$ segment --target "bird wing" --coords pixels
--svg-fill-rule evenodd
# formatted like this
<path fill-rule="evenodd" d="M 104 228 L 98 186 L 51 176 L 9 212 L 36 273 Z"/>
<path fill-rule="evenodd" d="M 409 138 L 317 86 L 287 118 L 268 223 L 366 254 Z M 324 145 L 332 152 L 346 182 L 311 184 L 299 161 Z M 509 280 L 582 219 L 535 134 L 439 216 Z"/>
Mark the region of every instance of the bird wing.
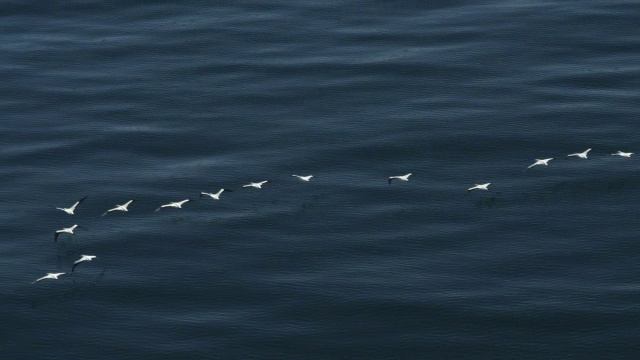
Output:
<path fill-rule="evenodd" d="M 110 212 L 118 210 L 118 207 L 114 208 L 113 208 L 106 211 L 102 216 L 103 216 Z"/>
<path fill-rule="evenodd" d="M 74 263 L 72 267 L 72 272 L 74 272 L 75 268 L 81 263 L 85 261 L 85 259 L 80 259 L 75 262 Z"/>
<path fill-rule="evenodd" d="M 71 208 L 70 206 L 70 210 L 75 210 L 75 209 L 81 202 L 85 200 L 88 196 L 86 196 L 84 197 L 75 203 L 74 204 Z"/>

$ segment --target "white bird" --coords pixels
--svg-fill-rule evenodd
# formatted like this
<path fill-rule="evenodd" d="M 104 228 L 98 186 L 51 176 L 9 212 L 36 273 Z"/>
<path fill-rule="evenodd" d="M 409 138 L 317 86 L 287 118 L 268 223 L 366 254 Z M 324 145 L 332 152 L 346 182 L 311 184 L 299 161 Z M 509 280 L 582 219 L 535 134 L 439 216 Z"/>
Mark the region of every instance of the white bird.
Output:
<path fill-rule="evenodd" d="M 158 212 L 160 209 L 165 208 L 171 207 L 174 208 L 181 208 L 183 204 L 189 201 L 191 201 L 190 199 L 186 199 L 184 200 L 170 203 L 162 205 L 155 210 L 155 212 Z"/>
<path fill-rule="evenodd" d="M 526 170 L 538 165 L 543 165 L 548 166 L 548 162 L 554 159 L 555 158 L 549 158 L 545 159 L 536 159 L 536 160 L 532 165 L 528 166 Z"/>
<path fill-rule="evenodd" d="M 635 153 L 631 152 L 625 152 L 619 151 L 616 153 L 610 155 L 616 156 L 627 157 L 631 157 L 631 155 Z"/>
<path fill-rule="evenodd" d="M 74 234 L 74 230 L 79 226 L 76 224 L 68 228 L 64 228 L 60 230 L 56 230 L 54 235 L 54 239 L 57 243 L 57 239 L 60 233 L 68 233 L 72 235 Z"/>
<path fill-rule="evenodd" d="M 412 175 L 412 173 L 408 173 L 408 174 L 400 176 L 390 176 L 388 179 L 388 184 L 391 184 L 392 182 L 392 180 L 397 179 L 404 181 L 408 181 L 410 176 Z"/>
<path fill-rule="evenodd" d="M 292 175 L 293 177 L 297 177 L 299 179 L 303 181 L 308 181 L 306 182 L 310 181 L 313 176 L 313 175 L 302 176 L 296 175 Z"/>
<path fill-rule="evenodd" d="M 105 216 L 106 215 L 110 212 L 115 211 L 119 211 L 128 212 L 128 206 L 135 200 L 130 200 L 124 204 L 120 205 L 118 205 L 114 208 L 108 210 L 104 212 L 101 216 Z"/>
<path fill-rule="evenodd" d="M 567 155 L 569 157 L 576 157 L 580 158 L 587 159 L 587 153 L 593 149 L 590 148 L 581 153 L 575 153 Z"/>
<path fill-rule="evenodd" d="M 484 184 L 475 184 L 475 186 L 471 187 L 467 190 L 467 193 L 472 191 L 475 190 L 488 190 L 488 186 L 492 183 L 486 183 Z"/>
<path fill-rule="evenodd" d="M 255 188 L 261 189 L 263 184 L 264 184 L 270 181 L 266 180 L 265 181 L 257 182 L 252 182 L 246 185 L 243 185 L 242 188 L 254 187 Z"/>
<path fill-rule="evenodd" d="M 75 203 L 70 207 L 69 208 L 65 208 L 55 207 L 56 209 L 61 210 L 67 213 L 68 214 L 73 215 L 76 208 L 79 204 L 87 198 L 87 196 L 84 197 Z"/>
<path fill-rule="evenodd" d="M 59 276 L 65 274 L 64 272 L 62 273 L 47 273 L 47 275 L 36 280 L 31 283 L 32 284 L 45 279 L 58 279 Z"/>
<path fill-rule="evenodd" d="M 92 260 L 97 257 L 93 255 L 81 255 L 81 257 L 79 260 L 75 261 L 72 267 L 72 271 L 73 273 L 75 269 L 80 263 L 88 261 L 92 261 Z"/>
<path fill-rule="evenodd" d="M 233 190 L 222 188 L 224 189 L 220 189 L 217 193 L 213 194 L 214 193 L 201 192 L 200 194 L 200 198 L 202 198 L 204 196 L 208 196 L 215 200 L 220 200 L 220 196 L 224 191 L 233 192 Z"/>

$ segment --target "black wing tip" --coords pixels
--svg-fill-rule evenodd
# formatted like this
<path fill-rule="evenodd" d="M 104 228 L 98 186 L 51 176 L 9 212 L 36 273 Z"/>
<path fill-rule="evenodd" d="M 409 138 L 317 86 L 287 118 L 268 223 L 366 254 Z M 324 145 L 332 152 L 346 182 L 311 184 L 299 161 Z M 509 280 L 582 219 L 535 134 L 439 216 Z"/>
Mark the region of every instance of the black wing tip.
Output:
<path fill-rule="evenodd" d="M 234 190 L 226 188 L 223 188 L 223 190 L 229 192 L 233 192 Z"/>

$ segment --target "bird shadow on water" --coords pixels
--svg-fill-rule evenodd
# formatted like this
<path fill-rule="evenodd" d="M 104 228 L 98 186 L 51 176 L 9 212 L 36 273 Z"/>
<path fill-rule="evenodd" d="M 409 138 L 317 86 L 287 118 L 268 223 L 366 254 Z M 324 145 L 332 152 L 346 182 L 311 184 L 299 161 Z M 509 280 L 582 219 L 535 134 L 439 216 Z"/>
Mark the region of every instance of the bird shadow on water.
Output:
<path fill-rule="evenodd" d="M 634 188 L 631 182 L 621 179 L 615 179 L 617 180 L 603 181 L 565 181 L 555 184 L 550 191 L 555 194 L 564 194 L 570 196 L 591 196 L 594 194 L 615 194 L 630 190 Z"/>
<path fill-rule="evenodd" d="M 299 213 L 303 214 L 314 209 L 319 206 L 323 203 L 327 196 L 327 194 L 325 193 L 318 193 L 312 195 L 304 201 L 303 202 L 300 209 Z"/>
<path fill-rule="evenodd" d="M 637 187 L 634 182 L 621 179 L 607 181 L 563 181 L 535 191 L 505 194 L 497 193 L 495 195 L 475 200 L 476 209 L 481 210 L 493 209 L 511 205 L 534 204 L 551 204 L 561 201 L 577 201 L 593 199 L 598 197 L 610 198 L 630 195 Z"/>
<path fill-rule="evenodd" d="M 170 221 L 171 221 L 171 223 L 175 225 L 185 222 L 185 221 L 189 219 L 185 216 L 173 216 Z"/>
<path fill-rule="evenodd" d="M 500 205 L 500 202 L 498 198 L 499 197 L 493 196 L 490 197 L 485 199 L 479 199 L 475 201 L 476 208 L 480 210 L 486 209 L 490 209 L 496 207 Z"/>

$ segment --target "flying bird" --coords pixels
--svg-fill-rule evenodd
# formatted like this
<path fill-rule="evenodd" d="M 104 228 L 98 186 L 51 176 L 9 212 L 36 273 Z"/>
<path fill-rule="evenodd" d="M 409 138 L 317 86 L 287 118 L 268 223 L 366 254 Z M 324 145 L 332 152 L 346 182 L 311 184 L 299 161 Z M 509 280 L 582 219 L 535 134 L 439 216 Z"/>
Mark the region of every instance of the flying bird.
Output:
<path fill-rule="evenodd" d="M 200 198 L 202 198 L 204 196 L 208 196 L 215 200 L 220 200 L 220 196 L 224 191 L 233 192 L 233 190 L 229 189 L 223 189 L 225 188 L 221 189 L 216 193 L 214 195 L 213 193 L 201 192 L 200 194 Z"/>
<path fill-rule="evenodd" d="M 548 162 L 554 159 L 555 158 L 549 158 L 545 159 L 536 159 L 536 161 L 531 165 L 527 167 L 524 171 L 538 165 L 543 165 L 548 166 Z"/>
<path fill-rule="evenodd" d="M 74 272 L 75 268 L 80 264 L 84 262 L 91 261 L 95 258 L 97 257 L 93 255 L 81 255 L 81 257 L 79 260 L 75 261 L 72 267 L 72 272 Z"/>
<path fill-rule="evenodd" d="M 616 153 L 610 155 L 616 156 L 627 157 L 631 157 L 631 155 L 635 153 L 631 152 L 625 152 L 619 151 Z"/>
<path fill-rule="evenodd" d="M 587 153 L 593 149 L 590 148 L 581 153 L 575 153 L 567 155 L 569 157 L 576 157 L 580 158 L 587 159 Z"/>
<path fill-rule="evenodd" d="M 484 184 L 476 184 L 472 187 L 471 187 L 467 190 L 467 194 L 468 193 L 475 190 L 488 190 L 488 186 L 492 183 L 486 183 Z"/>
<path fill-rule="evenodd" d="M 398 179 L 404 181 L 408 181 L 410 176 L 412 175 L 412 173 L 408 173 L 408 174 L 400 176 L 390 176 L 388 179 L 388 184 L 391 184 L 394 179 Z"/>
<path fill-rule="evenodd" d="M 243 185 L 242 188 L 254 187 L 255 188 L 261 189 L 263 184 L 270 182 L 267 180 L 264 181 L 258 182 L 252 182 L 246 185 Z"/>
<path fill-rule="evenodd" d="M 155 212 L 158 212 L 160 209 L 165 208 L 171 207 L 174 208 L 181 208 L 183 204 L 189 201 L 191 201 L 190 199 L 186 199 L 184 200 L 170 203 L 162 205 L 156 209 L 155 208 Z"/>
<path fill-rule="evenodd" d="M 64 228 L 60 230 L 56 230 L 54 234 L 54 239 L 57 243 L 57 240 L 58 236 L 62 233 L 68 233 L 72 235 L 74 234 L 74 230 L 79 226 L 77 224 L 68 228 Z"/>
<path fill-rule="evenodd" d="M 101 216 L 105 216 L 106 215 L 110 212 L 115 211 L 119 211 L 128 212 L 128 206 L 135 200 L 130 200 L 124 204 L 120 205 L 118 205 L 114 208 L 108 210 L 104 212 Z"/>
<path fill-rule="evenodd" d="M 36 280 L 31 283 L 32 284 L 33 284 L 42 280 L 47 279 L 58 279 L 59 276 L 65 274 L 64 272 L 62 273 L 47 273 L 47 275 Z"/>
<path fill-rule="evenodd" d="M 306 182 L 310 181 L 313 176 L 313 175 L 302 176 L 298 175 L 292 175 L 293 177 L 297 177 L 299 179 L 303 181 L 307 181 Z"/>
<path fill-rule="evenodd" d="M 73 215 L 76 208 L 79 204 L 87 198 L 87 196 L 84 197 L 75 203 L 70 207 L 69 208 L 65 208 L 55 207 L 56 209 L 61 210 L 67 213 L 68 214 Z"/>

